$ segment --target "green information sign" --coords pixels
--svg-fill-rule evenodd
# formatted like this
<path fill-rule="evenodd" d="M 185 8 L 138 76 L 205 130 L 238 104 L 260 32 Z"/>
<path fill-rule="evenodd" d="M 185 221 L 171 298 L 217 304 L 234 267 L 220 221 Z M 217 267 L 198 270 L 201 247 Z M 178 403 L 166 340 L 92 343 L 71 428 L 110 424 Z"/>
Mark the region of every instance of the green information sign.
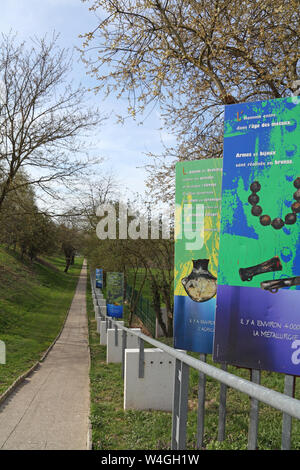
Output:
<path fill-rule="evenodd" d="M 123 306 L 124 284 L 124 274 L 119 272 L 108 272 L 106 275 L 107 283 L 106 281 L 107 289 L 107 315 L 110 316 L 120 318 L 123 316 Z"/>
<path fill-rule="evenodd" d="M 182 162 L 176 164 L 176 204 L 175 227 L 174 318 L 174 347 L 181 349 L 204 353 L 211 353 L 213 343 L 217 280 L 219 241 L 222 165 L 222 159 L 210 159 Z"/>
<path fill-rule="evenodd" d="M 294 375 L 300 375 L 300 318 L 299 314 L 300 296 L 300 158 L 299 151 L 300 129 L 300 103 L 298 99 L 291 97 L 272 100 L 230 105 L 225 108 L 222 196 L 222 207 L 215 335 L 214 342 L 214 360 L 249 368 L 269 370 Z"/>

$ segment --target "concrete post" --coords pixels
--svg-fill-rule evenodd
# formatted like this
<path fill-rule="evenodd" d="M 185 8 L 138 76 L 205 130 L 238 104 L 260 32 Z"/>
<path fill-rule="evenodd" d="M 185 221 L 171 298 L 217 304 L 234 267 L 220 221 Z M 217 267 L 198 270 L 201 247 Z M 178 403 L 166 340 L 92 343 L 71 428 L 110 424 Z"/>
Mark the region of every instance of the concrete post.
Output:
<path fill-rule="evenodd" d="M 144 378 L 138 378 L 139 364 L 139 349 L 126 349 L 125 354 L 124 394 L 124 409 L 155 410 L 172 411 L 173 392 L 174 382 L 174 363 L 175 359 L 166 353 L 159 349 L 153 348 L 144 349 Z"/>
<path fill-rule="evenodd" d="M 106 345 L 107 343 L 107 333 L 106 335 L 107 330 L 106 325 L 106 321 L 104 320 L 100 320 L 99 325 L 100 341 L 100 345 Z"/>
<path fill-rule="evenodd" d="M 101 306 L 100 307 L 101 316 L 106 317 L 107 313 L 107 307 L 103 305 Z"/>
<path fill-rule="evenodd" d="M 107 330 L 107 363 L 122 363 L 122 329 L 117 329 L 113 328 Z M 138 337 L 132 334 L 128 333 L 127 336 L 127 348 L 138 348 Z M 137 332 L 141 332 L 140 328 L 133 328 L 130 330 Z M 117 344 L 115 343 L 117 339 Z"/>
<path fill-rule="evenodd" d="M 99 327 L 100 341 L 100 345 L 107 345 L 107 325 L 106 320 L 99 320 Z M 124 321 L 119 321 L 116 323 L 123 325 L 124 327 Z"/>

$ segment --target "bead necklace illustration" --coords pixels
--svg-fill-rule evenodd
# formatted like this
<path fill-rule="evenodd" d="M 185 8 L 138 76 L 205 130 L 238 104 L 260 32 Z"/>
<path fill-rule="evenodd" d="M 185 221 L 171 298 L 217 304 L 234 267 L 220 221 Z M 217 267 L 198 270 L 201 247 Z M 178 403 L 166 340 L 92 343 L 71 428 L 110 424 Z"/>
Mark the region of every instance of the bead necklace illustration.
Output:
<path fill-rule="evenodd" d="M 186 277 L 181 280 L 183 286 L 186 292 L 191 299 L 197 302 L 205 302 L 216 296 L 217 286 L 217 278 L 210 273 L 208 269 L 209 259 L 192 260 L 193 266 L 191 273 Z M 250 186 L 251 194 L 248 198 L 248 201 L 252 206 L 251 212 L 253 216 L 260 217 L 260 224 L 264 226 L 271 225 L 274 229 L 279 230 L 285 225 L 294 225 L 297 220 L 297 214 L 300 213 L 300 177 L 298 177 L 292 182 L 296 190 L 293 195 L 295 201 L 291 206 L 292 212 L 288 213 L 283 221 L 279 216 L 273 219 L 268 215 L 263 213 L 263 209 L 258 203 L 260 199 L 257 193 L 261 190 L 261 185 L 258 181 L 254 181 Z M 252 280 L 254 276 L 270 272 L 281 271 L 282 267 L 281 260 L 276 256 L 268 260 L 254 266 L 239 269 L 239 273 L 240 277 L 243 282 Z M 300 276 L 288 278 L 283 278 L 276 280 L 268 280 L 260 283 L 261 288 L 272 293 L 277 293 L 280 288 L 289 287 L 300 285 Z"/>
<path fill-rule="evenodd" d="M 254 181 L 250 186 L 251 194 L 248 198 L 248 201 L 252 206 L 251 212 L 253 216 L 260 216 L 260 221 L 261 225 L 266 226 L 271 225 L 274 229 L 279 230 L 285 225 L 294 225 L 297 220 L 297 215 L 300 211 L 300 177 L 298 177 L 292 182 L 297 191 L 293 193 L 293 197 L 295 200 L 291 206 L 292 212 L 286 214 L 284 221 L 279 217 L 277 217 L 272 220 L 270 216 L 266 214 L 262 215 L 263 209 L 258 203 L 260 199 L 257 193 L 261 190 L 261 185 L 258 181 Z M 254 276 L 265 273 L 278 271 L 282 270 L 281 262 L 278 256 L 272 258 L 257 265 L 246 268 L 239 268 L 239 274 L 242 281 L 251 281 Z M 300 276 L 295 276 L 295 277 L 276 279 L 278 280 L 267 280 L 260 283 L 260 287 L 272 293 L 277 293 L 280 288 L 289 287 L 300 285 Z"/>
<path fill-rule="evenodd" d="M 258 203 L 260 199 L 257 193 L 261 190 L 261 185 L 258 181 L 254 181 L 250 186 L 251 194 L 248 198 L 248 202 L 252 205 L 251 214 L 256 217 L 260 216 L 260 221 L 261 225 L 266 226 L 271 225 L 274 229 L 279 230 L 285 225 L 291 225 L 295 224 L 297 219 L 297 215 L 300 211 L 300 177 L 298 177 L 294 180 L 293 184 L 297 191 L 293 195 L 295 202 L 291 206 L 292 212 L 286 214 L 284 221 L 279 217 L 277 217 L 272 220 L 270 216 L 266 214 L 261 215 L 263 211 L 262 207 Z"/>

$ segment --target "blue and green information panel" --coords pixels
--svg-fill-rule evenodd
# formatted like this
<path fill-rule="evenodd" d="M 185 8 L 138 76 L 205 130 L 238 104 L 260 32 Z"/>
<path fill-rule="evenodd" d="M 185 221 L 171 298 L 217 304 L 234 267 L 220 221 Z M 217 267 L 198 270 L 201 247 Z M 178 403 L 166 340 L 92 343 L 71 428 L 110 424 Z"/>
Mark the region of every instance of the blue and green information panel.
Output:
<path fill-rule="evenodd" d="M 103 269 L 97 268 L 96 269 L 96 288 L 98 288 L 102 289 L 103 287 Z"/>
<path fill-rule="evenodd" d="M 107 295 L 106 299 L 107 303 L 107 316 L 119 318 L 123 318 L 123 307 L 124 285 L 124 274 L 119 272 L 106 272 L 106 283 Z"/>
<path fill-rule="evenodd" d="M 229 363 L 244 367 L 269 370 L 300 376 L 300 182 L 300 105 L 294 97 L 280 99 L 232 105 L 225 107 L 224 148 L 222 190 L 222 202 L 216 314 L 213 357 L 215 361 Z"/>
<path fill-rule="evenodd" d="M 222 164 L 222 159 L 210 159 L 176 163 L 176 203 L 175 226 L 175 261 L 174 284 L 174 348 L 203 353 L 212 353 L 215 321 L 216 294 L 219 242 L 220 211 Z"/>

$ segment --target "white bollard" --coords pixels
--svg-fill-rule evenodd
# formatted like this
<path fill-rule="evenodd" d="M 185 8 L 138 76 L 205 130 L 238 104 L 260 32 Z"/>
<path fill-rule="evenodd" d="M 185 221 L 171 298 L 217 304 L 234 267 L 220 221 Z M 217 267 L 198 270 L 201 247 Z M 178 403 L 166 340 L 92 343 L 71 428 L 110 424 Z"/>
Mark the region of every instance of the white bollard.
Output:
<path fill-rule="evenodd" d="M 98 310 L 99 306 L 98 307 L 97 303 L 94 303 L 94 311 L 95 319 L 96 319 L 98 314 Z"/>
<path fill-rule="evenodd" d="M 104 299 L 100 300 L 98 300 L 98 306 L 100 307 L 101 313 L 102 315 L 106 315 L 106 300 Z"/>
<path fill-rule="evenodd" d="M 174 379 L 174 368 L 175 359 L 160 349 L 152 348 L 144 349 L 144 378 L 138 378 L 139 362 L 139 349 L 125 349 L 124 386 L 124 409 L 155 410 L 168 411 L 172 411 Z"/>
<path fill-rule="evenodd" d="M 104 320 L 100 320 L 99 325 L 100 341 L 100 345 L 106 345 L 107 343 L 107 336 L 106 331 L 107 333 L 107 328 L 106 321 Z"/>
<path fill-rule="evenodd" d="M 100 307 L 101 315 L 103 316 L 107 316 L 107 307 L 105 306 L 100 306 L 99 309 Z"/>
<path fill-rule="evenodd" d="M 102 317 L 99 315 L 98 314 L 96 318 L 97 324 L 97 331 L 100 335 L 100 324 Z"/>
<path fill-rule="evenodd" d="M 107 327 L 106 320 L 100 320 L 99 323 L 100 342 L 100 345 L 106 345 L 107 343 Z M 120 324 L 124 326 L 124 321 L 117 321 L 118 324 Z"/>
<path fill-rule="evenodd" d="M 123 330 L 118 328 L 117 332 L 117 346 L 115 343 L 115 334 L 116 336 L 115 328 L 107 329 L 107 363 L 122 363 L 122 334 Z M 139 343 L 138 341 L 138 337 L 132 334 L 127 333 L 127 339 L 126 348 L 132 349 L 133 348 L 137 348 Z M 141 332 L 140 328 L 131 328 L 132 331 Z"/>

